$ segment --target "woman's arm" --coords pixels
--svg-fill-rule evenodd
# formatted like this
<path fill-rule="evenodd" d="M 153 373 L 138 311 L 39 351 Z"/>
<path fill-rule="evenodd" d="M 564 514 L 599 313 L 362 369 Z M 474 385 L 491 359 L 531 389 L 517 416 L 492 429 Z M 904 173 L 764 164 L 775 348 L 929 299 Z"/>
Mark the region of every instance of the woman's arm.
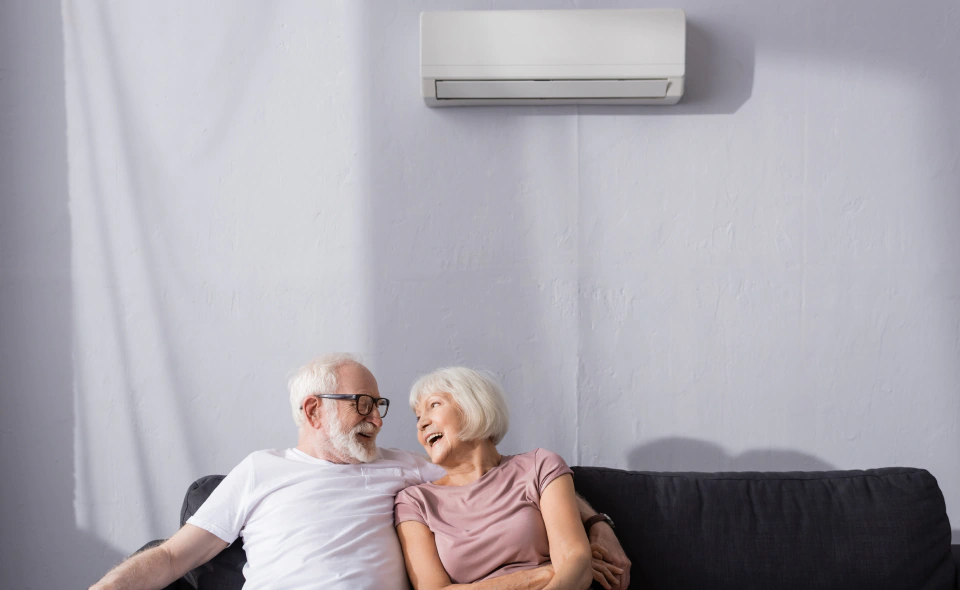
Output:
<path fill-rule="evenodd" d="M 566 474 L 558 477 L 548 484 L 541 495 L 540 506 L 548 538 L 551 560 L 555 573 L 553 580 L 547 585 L 546 590 L 564 590 L 587 589 L 592 581 L 591 558 L 591 551 L 583 526 L 577 504 L 572 475 Z"/>
<path fill-rule="evenodd" d="M 472 584 L 453 584 L 443 566 L 438 553 L 434 535 L 425 524 L 415 521 L 404 521 L 396 527 L 403 551 L 406 568 L 411 582 L 415 590 L 434 590 L 442 588 L 468 588 L 472 590 L 543 590 L 554 576 L 552 566 L 541 567 L 505 575 Z"/>

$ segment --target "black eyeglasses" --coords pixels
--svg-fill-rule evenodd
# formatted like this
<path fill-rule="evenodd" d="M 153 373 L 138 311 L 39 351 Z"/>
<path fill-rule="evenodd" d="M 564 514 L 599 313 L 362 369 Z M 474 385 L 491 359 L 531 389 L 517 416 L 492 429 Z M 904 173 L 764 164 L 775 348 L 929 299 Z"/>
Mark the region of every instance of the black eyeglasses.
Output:
<path fill-rule="evenodd" d="M 365 416 L 370 414 L 375 406 L 379 409 L 380 417 L 383 418 L 387 415 L 390 403 L 390 400 L 386 398 L 375 398 L 369 395 L 363 394 L 314 394 L 313 397 L 326 399 L 347 400 L 353 400 L 359 414 Z M 303 406 L 299 407 L 302 411 Z"/>

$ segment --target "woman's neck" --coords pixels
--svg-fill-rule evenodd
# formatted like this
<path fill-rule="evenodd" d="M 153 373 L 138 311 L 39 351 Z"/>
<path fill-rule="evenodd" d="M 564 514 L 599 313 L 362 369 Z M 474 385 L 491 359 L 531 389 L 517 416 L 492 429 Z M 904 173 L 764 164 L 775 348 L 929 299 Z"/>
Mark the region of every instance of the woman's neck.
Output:
<path fill-rule="evenodd" d="M 460 447 L 456 453 L 447 458 L 441 466 L 447 471 L 447 475 L 436 482 L 438 485 L 453 486 L 462 486 L 472 483 L 500 464 L 502 457 L 492 442 L 488 440 L 465 443 L 460 443 Z"/>

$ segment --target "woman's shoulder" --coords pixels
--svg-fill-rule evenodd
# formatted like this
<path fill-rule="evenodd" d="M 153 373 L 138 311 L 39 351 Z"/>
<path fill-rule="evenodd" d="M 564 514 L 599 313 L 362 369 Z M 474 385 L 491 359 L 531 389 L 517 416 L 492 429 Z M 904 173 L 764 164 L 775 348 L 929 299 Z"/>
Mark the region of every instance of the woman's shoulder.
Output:
<path fill-rule="evenodd" d="M 516 458 L 521 458 L 526 461 L 531 461 L 536 463 L 540 463 L 546 461 L 554 462 L 558 461 L 566 464 L 565 460 L 559 454 L 544 448 L 538 448 L 513 456 Z"/>
<path fill-rule="evenodd" d="M 540 471 L 545 468 L 550 469 L 568 469 L 569 467 L 563 458 L 558 454 L 549 450 L 541 448 L 535 448 L 535 449 L 515 455 L 510 457 L 510 462 L 514 464 L 515 468 L 520 468 L 526 471 Z"/>
<path fill-rule="evenodd" d="M 394 521 L 396 525 L 409 520 L 415 521 L 425 524 L 429 524 L 430 514 L 434 512 L 435 500 L 425 493 L 428 484 L 418 484 L 406 487 L 398 492 L 394 500 Z"/>

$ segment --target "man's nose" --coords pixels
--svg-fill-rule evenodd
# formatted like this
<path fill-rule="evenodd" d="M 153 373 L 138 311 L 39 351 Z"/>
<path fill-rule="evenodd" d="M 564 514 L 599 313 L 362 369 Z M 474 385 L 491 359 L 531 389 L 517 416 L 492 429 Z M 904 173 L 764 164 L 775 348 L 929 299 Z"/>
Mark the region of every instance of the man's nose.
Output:
<path fill-rule="evenodd" d="M 383 423 L 382 416 L 381 417 L 379 406 L 374 406 L 373 410 L 365 417 L 377 426 L 377 428 L 381 428 Z"/>

